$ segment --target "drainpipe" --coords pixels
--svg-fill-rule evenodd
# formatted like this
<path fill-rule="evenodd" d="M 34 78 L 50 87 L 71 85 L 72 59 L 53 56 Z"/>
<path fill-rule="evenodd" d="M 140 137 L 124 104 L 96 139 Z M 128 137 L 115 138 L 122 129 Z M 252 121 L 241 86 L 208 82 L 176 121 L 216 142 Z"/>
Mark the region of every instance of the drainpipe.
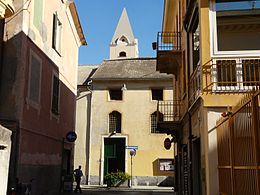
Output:
<path fill-rule="evenodd" d="M 3 39 L 4 29 L 4 24 L 5 20 L 3 19 L 1 19 L 0 22 L 0 77 L 1 79 L 2 74 L 3 62 L 3 49 L 4 45 L 3 47 L 4 43 Z M 1 90 L 2 84 L 1 86 L 2 82 L 0 79 L 0 88 Z"/>

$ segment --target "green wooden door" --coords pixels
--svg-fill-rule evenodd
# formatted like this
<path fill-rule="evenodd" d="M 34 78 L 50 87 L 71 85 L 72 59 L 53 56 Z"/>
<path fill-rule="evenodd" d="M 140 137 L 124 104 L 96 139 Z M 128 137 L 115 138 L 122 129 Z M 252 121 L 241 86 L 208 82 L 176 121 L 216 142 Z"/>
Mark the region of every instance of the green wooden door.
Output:
<path fill-rule="evenodd" d="M 104 176 L 108 173 L 115 172 L 120 171 L 118 170 L 125 172 L 125 138 L 105 138 L 104 143 Z"/>

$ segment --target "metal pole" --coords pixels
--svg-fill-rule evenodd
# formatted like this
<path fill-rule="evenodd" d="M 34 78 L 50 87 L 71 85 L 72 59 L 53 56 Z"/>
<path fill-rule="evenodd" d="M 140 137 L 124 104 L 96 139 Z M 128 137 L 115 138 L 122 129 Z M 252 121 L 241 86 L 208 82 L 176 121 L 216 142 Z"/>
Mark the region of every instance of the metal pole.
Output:
<path fill-rule="evenodd" d="M 132 154 L 131 156 L 131 188 L 132 186 L 132 181 L 133 183 L 132 176 L 132 164 L 133 166 L 132 158 Z"/>

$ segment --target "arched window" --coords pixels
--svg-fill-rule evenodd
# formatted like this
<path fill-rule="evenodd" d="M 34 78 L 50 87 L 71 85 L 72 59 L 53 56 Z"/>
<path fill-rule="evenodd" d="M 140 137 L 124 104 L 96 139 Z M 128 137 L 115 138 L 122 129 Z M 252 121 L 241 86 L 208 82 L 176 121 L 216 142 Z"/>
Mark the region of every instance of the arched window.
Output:
<path fill-rule="evenodd" d="M 119 53 L 119 57 L 126 57 L 126 52 L 123 51 Z"/>
<path fill-rule="evenodd" d="M 109 116 L 109 132 L 111 133 L 115 132 L 117 133 L 121 133 L 121 114 L 119 112 L 115 111 L 114 111 L 110 113 Z"/>
<path fill-rule="evenodd" d="M 159 112 L 158 113 L 159 114 L 158 121 L 157 121 L 157 111 L 155 111 L 155 112 L 151 114 L 151 133 L 160 133 L 157 129 L 157 123 L 159 121 L 163 121 L 163 114 Z"/>
<path fill-rule="evenodd" d="M 125 45 L 129 44 L 129 42 L 127 38 L 128 37 L 122 36 L 121 37 L 116 39 L 115 42 L 117 44 L 121 45 Z"/>
<path fill-rule="evenodd" d="M 125 43 L 129 44 L 128 43 L 128 39 L 124 36 L 123 35 L 120 39 L 120 42 Z"/>

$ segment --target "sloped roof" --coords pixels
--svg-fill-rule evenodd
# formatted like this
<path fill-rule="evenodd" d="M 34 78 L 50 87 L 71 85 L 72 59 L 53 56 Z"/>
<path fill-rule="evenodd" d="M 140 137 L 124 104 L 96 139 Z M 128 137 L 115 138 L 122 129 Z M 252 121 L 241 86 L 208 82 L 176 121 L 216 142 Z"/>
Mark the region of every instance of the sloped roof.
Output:
<path fill-rule="evenodd" d="M 79 85 L 81 85 L 85 84 L 89 79 L 90 81 L 90 78 L 96 70 L 98 67 L 98 65 L 79 65 L 78 68 L 78 79 L 77 84 Z"/>
<path fill-rule="evenodd" d="M 92 77 L 93 80 L 152 80 L 150 79 L 168 80 L 173 78 L 173 75 L 169 74 L 168 75 L 164 73 L 159 73 L 159 71 L 156 71 L 156 59 L 154 58 L 133 58 L 131 59 L 124 59 L 108 60 L 104 60 Z"/>

